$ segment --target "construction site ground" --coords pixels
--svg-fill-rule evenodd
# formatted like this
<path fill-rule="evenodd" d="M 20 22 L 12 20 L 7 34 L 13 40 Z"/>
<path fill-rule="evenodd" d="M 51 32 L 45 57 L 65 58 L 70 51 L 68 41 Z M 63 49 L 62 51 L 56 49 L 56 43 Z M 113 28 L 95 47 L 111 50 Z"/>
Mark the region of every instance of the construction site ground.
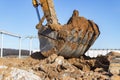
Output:
<path fill-rule="evenodd" d="M 111 59 L 115 56 L 120 56 L 120 53 L 113 52 L 109 53 L 105 56 L 99 56 L 95 58 L 85 57 L 81 56 L 80 58 L 73 58 L 65 59 L 65 58 L 61 56 L 57 56 L 56 54 L 52 54 L 52 55 L 46 58 L 43 56 L 38 52 L 37 52 L 26 58 L 18 58 L 12 57 L 4 58 L 0 58 L 0 80 L 120 80 L 120 73 L 119 75 L 120 69 L 120 64 L 115 64 L 115 62 L 113 67 L 113 64 L 111 63 Z M 114 67 L 115 66 L 115 69 Z"/>

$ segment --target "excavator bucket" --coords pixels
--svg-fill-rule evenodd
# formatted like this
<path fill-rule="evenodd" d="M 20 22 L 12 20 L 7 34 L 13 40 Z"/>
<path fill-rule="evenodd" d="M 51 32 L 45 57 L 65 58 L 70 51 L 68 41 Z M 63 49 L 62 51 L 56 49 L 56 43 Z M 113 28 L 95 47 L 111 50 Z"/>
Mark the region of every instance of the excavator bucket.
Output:
<path fill-rule="evenodd" d="M 41 53 L 42 51 L 43 55 L 48 56 L 54 52 L 58 54 L 59 55 L 63 56 L 67 58 L 76 57 L 80 57 L 80 56 L 85 54 L 85 53 L 91 46 L 95 41 L 99 35 L 100 33 L 98 26 L 93 21 L 89 20 L 85 19 L 87 18 L 81 17 L 79 16 L 79 12 L 76 10 L 74 10 L 72 17 L 69 19 L 67 24 L 63 25 L 61 25 L 62 27 L 60 30 L 56 31 L 49 29 L 51 28 L 41 29 L 44 31 L 39 31 L 39 35 L 41 43 Z M 55 25 L 57 29 L 57 27 L 59 26 Z"/>
<path fill-rule="evenodd" d="M 41 20 L 37 26 L 39 39 L 40 43 L 40 49 L 42 54 L 47 57 L 52 54 L 55 53 L 59 55 L 64 56 L 65 58 L 78 57 L 79 57 L 86 54 L 84 53 L 88 50 L 98 37 L 100 33 L 99 29 L 97 25 L 97 24 L 90 20 L 85 19 L 87 18 L 81 17 L 79 16 L 79 12 L 76 10 L 73 11 L 72 17 L 68 20 L 67 24 L 63 25 L 60 25 L 58 22 L 55 11 L 53 3 L 53 0 L 40 0 L 40 2 L 42 9 L 44 13 L 44 16 Z M 44 17 L 46 19 L 47 23 L 44 27 L 42 24 Z M 34 1 L 36 0 L 32 0 Z"/>

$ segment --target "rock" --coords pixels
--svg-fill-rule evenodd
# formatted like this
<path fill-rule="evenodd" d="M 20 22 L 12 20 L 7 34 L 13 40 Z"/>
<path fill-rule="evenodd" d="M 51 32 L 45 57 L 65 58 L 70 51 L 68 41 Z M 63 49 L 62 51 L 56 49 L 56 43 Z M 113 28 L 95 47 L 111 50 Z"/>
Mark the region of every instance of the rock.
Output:
<path fill-rule="evenodd" d="M 110 73 L 115 74 L 120 74 L 120 63 L 110 63 L 109 69 Z"/>
<path fill-rule="evenodd" d="M 109 52 L 107 55 L 109 61 L 111 61 L 111 59 L 117 56 L 120 56 L 120 53 L 116 52 Z"/>
<path fill-rule="evenodd" d="M 33 73 L 35 72 L 32 72 L 20 69 L 11 67 L 10 67 L 6 68 L 6 70 L 2 73 L 4 74 L 0 74 L 0 80 L 42 80 L 40 77 L 35 74 Z"/>
<path fill-rule="evenodd" d="M 111 52 L 108 54 L 108 58 L 110 62 L 109 68 L 109 72 L 113 74 L 120 74 L 120 53 L 115 52 Z"/>
<path fill-rule="evenodd" d="M 64 76 L 64 78 L 63 76 L 61 80 L 74 80 L 76 79 L 69 77 L 71 76 Z"/>
<path fill-rule="evenodd" d="M 71 64 L 84 71 L 90 71 L 90 69 L 93 65 L 94 66 L 95 61 L 93 64 L 93 62 L 94 60 L 89 61 L 91 60 L 87 61 L 89 60 L 87 60 L 75 58 L 70 59 L 68 60 L 70 64 Z"/>
<path fill-rule="evenodd" d="M 98 72 L 103 72 L 104 71 L 103 68 L 97 68 L 93 71 Z"/>
<path fill-rule="evenodd" d="M 55 61 L 58 65 L 62 65 L 64 62 L 64 57 L 60 56 L 58 56 L 55 60 Z"/>
<path fill-rule="evenodd" d="M 113 75 L 110 80 L 120 80 L 120 75 Z"/>
<path fill-rule="evenodd" d="M 53 54 L 47 58 L 49 63 L 50 63 L 54 62 L 57 57 L 57 55 L 55 54 Z"/>

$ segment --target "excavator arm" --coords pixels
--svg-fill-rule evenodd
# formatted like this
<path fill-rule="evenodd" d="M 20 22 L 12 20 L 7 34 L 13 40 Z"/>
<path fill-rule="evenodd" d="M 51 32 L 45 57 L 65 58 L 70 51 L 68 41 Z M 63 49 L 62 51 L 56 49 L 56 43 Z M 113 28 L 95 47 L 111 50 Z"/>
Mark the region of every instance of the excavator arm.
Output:
<path fill-rule="evenodd" d="M 40 20 L 41 24 L 45 18 L 47 20 L 47 24 L 58 24 L 58 20 L 56 14 L 56 12 L 54 8 L 53 0 L 40 0 L 38 1 L 36 0 L 31 1 L 33 2 L 33 6 L 36 8 L 40 5 L 42 8 L 44 15 L 42 19 Z"/>
<path fill-rule="evenodd" d="M 54 7 L 53 0 L 40 0 L 41 8 L 42 6 L 43 11 L 48 23 L 58 24 L 58 20 L 56 14 Z"/>

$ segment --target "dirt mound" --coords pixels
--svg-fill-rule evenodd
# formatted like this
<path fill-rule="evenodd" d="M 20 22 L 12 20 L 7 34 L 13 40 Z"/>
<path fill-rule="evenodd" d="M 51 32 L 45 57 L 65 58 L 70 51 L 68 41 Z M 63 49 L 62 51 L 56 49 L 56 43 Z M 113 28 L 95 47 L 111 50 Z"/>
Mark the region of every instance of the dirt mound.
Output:
<path fill-rule="evenodd" d="M 34 53 L 36 54 L 32 54 L 30 57 L 22 59 L 12 58 L 1 58 L 0 61 L 0 76 L 1 80 L 7 80 L 8 77 L 13 78 L 11 79 L 15 80 L 17 79 L 20 80 L 20 78 L 16 77 L 16 79 L 15 78 L 15 74 L 17 77 L 17 74 L 22 77 L 23 77 L 22 80 L 27 80 L 28 78 L 31 74 L 34 75 L 33 78 L 31 75 L 31 80 L 40 80 L 38 79 L 47 80 L 54 80 L 52 79 L 59 80 L 101 80 L 109 80 L 111 78 L 113 80 L 114 80 L 115 76 L 117 76 L 116 79 L 117 80 L 118 80 L 120 76 L 117 74 L 115 74 L 115 75 L 109 72 L 109 67 L 110 63 L 109 58 L 111 55 L 103 56 L 98 56 L 97 58 L 83 57 L 83 56 L 79 58 L 75 58 L 65 59 L 64 57 L 53 54 L 47 58 L 46 58 L 39 53 Z M 10 77 L 10 73 L 13 72 L 15 73 L 14 77 Z M 14 70 L 18 71 L 18 72 L 14 72 Z M 26 74 L 26 76 L 23 76 L 23 74 Z M 30 74 L 28 74 L 29 72 Z M 28 79 L 30 80 L 30 78 Z"/>
<path fill-rule="evenodd" d="M 111 52 L 107 54 L 109 62 L 110 62 L 109 69 L 109 71 L 113 74 L 120 74 L 120 53 L 116 52 Z"/>

